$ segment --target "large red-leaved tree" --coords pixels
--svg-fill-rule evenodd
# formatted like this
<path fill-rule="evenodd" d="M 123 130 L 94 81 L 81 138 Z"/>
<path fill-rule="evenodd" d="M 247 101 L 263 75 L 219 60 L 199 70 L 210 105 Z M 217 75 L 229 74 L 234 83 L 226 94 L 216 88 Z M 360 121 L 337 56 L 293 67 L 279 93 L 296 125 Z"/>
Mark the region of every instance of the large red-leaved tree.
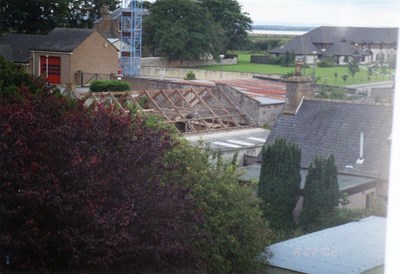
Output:
<path fill-rule="evenodd" d="M 0 102 L 0 272 L 11 271 L 109 271 L 161 271 L 189 270 L 196 265 L 192 243 L 198 236 L 194 228 L 201 222 L 201 214 L 194 209 L 194 203 L 188 189 L 179 186 L 179 182 L 161 182 L 160 176 L 167 168 L 162 161 L 164 153 L 176 145 L 167 132 L 146 127 L 141 120 L 132 118 L 101 107 L 96 111 L 83 110 L 58 97 L 44 94 L 32 95 L 28 92 L 22 92 L 22 100 Z"/>

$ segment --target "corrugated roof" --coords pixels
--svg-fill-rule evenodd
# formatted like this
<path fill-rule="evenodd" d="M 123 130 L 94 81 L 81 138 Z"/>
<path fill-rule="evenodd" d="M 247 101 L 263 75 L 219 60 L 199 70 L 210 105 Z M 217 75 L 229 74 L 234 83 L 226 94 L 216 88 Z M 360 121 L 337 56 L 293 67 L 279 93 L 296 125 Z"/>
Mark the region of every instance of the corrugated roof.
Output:
<path fill-rule="evenodd" d="M 253 98 L 258 101 L 262 104 L 280 104 L 285 102 L 286 94 L 286 85 L 284 82 L 276 81 L 261 79 L 235 79 L 233 80 L 225 80 L 215 81 L 215 83 L 220 84 L 224 84 L 233 88 Z"/>
<path fill-rule="evenodd" d="M 303 273 L 317 274 L 324 273 L 360 273 L 383 265 L 385 252 L 386 219 L 382 217 L 370 216 L 359 221 L 350 223 L 316 232 L 272 245 L 267 248 L 274 254 L 269 260 L 270 265 L 281 268 L 296 271 Z"/>

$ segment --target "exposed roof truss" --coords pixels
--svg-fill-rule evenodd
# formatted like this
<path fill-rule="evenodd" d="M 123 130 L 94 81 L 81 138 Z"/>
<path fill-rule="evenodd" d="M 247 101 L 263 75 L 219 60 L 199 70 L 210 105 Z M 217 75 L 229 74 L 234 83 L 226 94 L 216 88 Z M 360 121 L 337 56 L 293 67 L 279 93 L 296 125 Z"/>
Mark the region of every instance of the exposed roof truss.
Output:
<path fill-rule="evenodd" d="M 95 93 L 91 92 L 89 97 L 85 103 L 86 105 L 97 104 L 112 104 L 128 113 L 133 107 L 144 115 L 155 114 L 163 117 L 166 122 L 172 124 L 180 133 L 195 133 L 209 131 L 225 130 L 235 128 L 241 128 L 253 126 L 254 122 L 250 116 L 240 110 L 227 94 L 223 90 L 205 88 L 197 89 L 189 88 L 191 89 L 153 90 L 146 90 L 138 92 L 119 92 Z"/>

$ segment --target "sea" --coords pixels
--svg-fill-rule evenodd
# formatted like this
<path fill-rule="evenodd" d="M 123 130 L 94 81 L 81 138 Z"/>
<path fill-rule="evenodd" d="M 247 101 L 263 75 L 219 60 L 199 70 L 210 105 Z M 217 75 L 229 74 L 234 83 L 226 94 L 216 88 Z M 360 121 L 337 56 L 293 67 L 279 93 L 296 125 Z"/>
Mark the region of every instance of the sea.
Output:
<path fill-rule="evenodd" d="M 304 34 L 308 32 L 308 31 L 290 30 L 277 30 L 259 29 L 254 29 L 251 31 L 249 31 L 249 34 L 260 35 L 282 35 L 295 36 L 299 36 Z"/>
<path fill-rule="evenodd" d="M 253 25 L 252 27 L 252 31 L 249 32 L 249 34 L 260 35 L 286 35 L 297 36 L 302 35 L 310 31 L 316 27 L 304 26 L 292 26 L 270 25 Z"/>

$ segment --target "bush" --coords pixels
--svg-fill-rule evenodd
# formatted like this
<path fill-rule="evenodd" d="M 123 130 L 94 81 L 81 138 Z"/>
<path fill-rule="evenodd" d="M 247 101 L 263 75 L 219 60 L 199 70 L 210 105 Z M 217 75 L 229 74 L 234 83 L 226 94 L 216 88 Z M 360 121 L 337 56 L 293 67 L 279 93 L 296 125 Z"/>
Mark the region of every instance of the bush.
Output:
<path fill-rule="evenodd" d="M 130 86 L 128 82 L 116 80 L 96 80 L 92 82 L 90 86 L 90 90 L 93 92 L 97 92 L 114 91 L 130 91 Z"/>
<path fill-rule="evenodd" d="M 193 71 L 189 71 L 188 73 L 187 71 L 186 77 L 183 79 L 188 80 L 196 80 L 196 77 L 194 72 Z"/>
<path fill-rule="evenodd" d="M 161 182 L 159 176 L 167 171 L 162 159 L 164 154 L 176 144 L 165 131 L 149 128 L 139 119 L 134 119 L 127 115 L 122 116 L 101 107 L 96 113 L 70 107 L 64 99 L 55 96 L 25 94 L 22 101 L 0 105 L 0 230 L 0 273 L 112 273 L 189 272 L 196 266 L 196 256 L 191 243 L 199 237 L 194 228 L 199 226 L 203 214 L 194 208 L 194 202 L 188 188 L 180 186 L 179 180 Z"/>
<path fill-rule="evenodd" d="M 200 257 L 201 273 L 255 273 L 260 265 L 255 259 L 262 252 L 269 254 L 265 249 L 274 235 L 268 227 L 267 221 L 263 219 L 259 200 L 254 193 L 255 185 L 239 184 L 236 166 L 232 164 L 235 160 L 227 162 L 221 159 L 221 155 L 212 151 L 206 147 L 202 150 L 196 147 L 183 144 L 169 154 L 164 162 L 177 168 L 174 172 L 169 174 L 173 178 L 183 178 L 192 189 L 192 193 L 198 207 L 204 214 L 204 222 L 200 232 L 204 237 L 193 243 Z M 209 163 L 211 159 L 214 164 Z"/>
<path fill-rule="evenodd" d="M 335 66 L 335 63 L 330 59 L 327 59 L 323 60 L 317 63 L 317 67 L 331 67 Z"/>

